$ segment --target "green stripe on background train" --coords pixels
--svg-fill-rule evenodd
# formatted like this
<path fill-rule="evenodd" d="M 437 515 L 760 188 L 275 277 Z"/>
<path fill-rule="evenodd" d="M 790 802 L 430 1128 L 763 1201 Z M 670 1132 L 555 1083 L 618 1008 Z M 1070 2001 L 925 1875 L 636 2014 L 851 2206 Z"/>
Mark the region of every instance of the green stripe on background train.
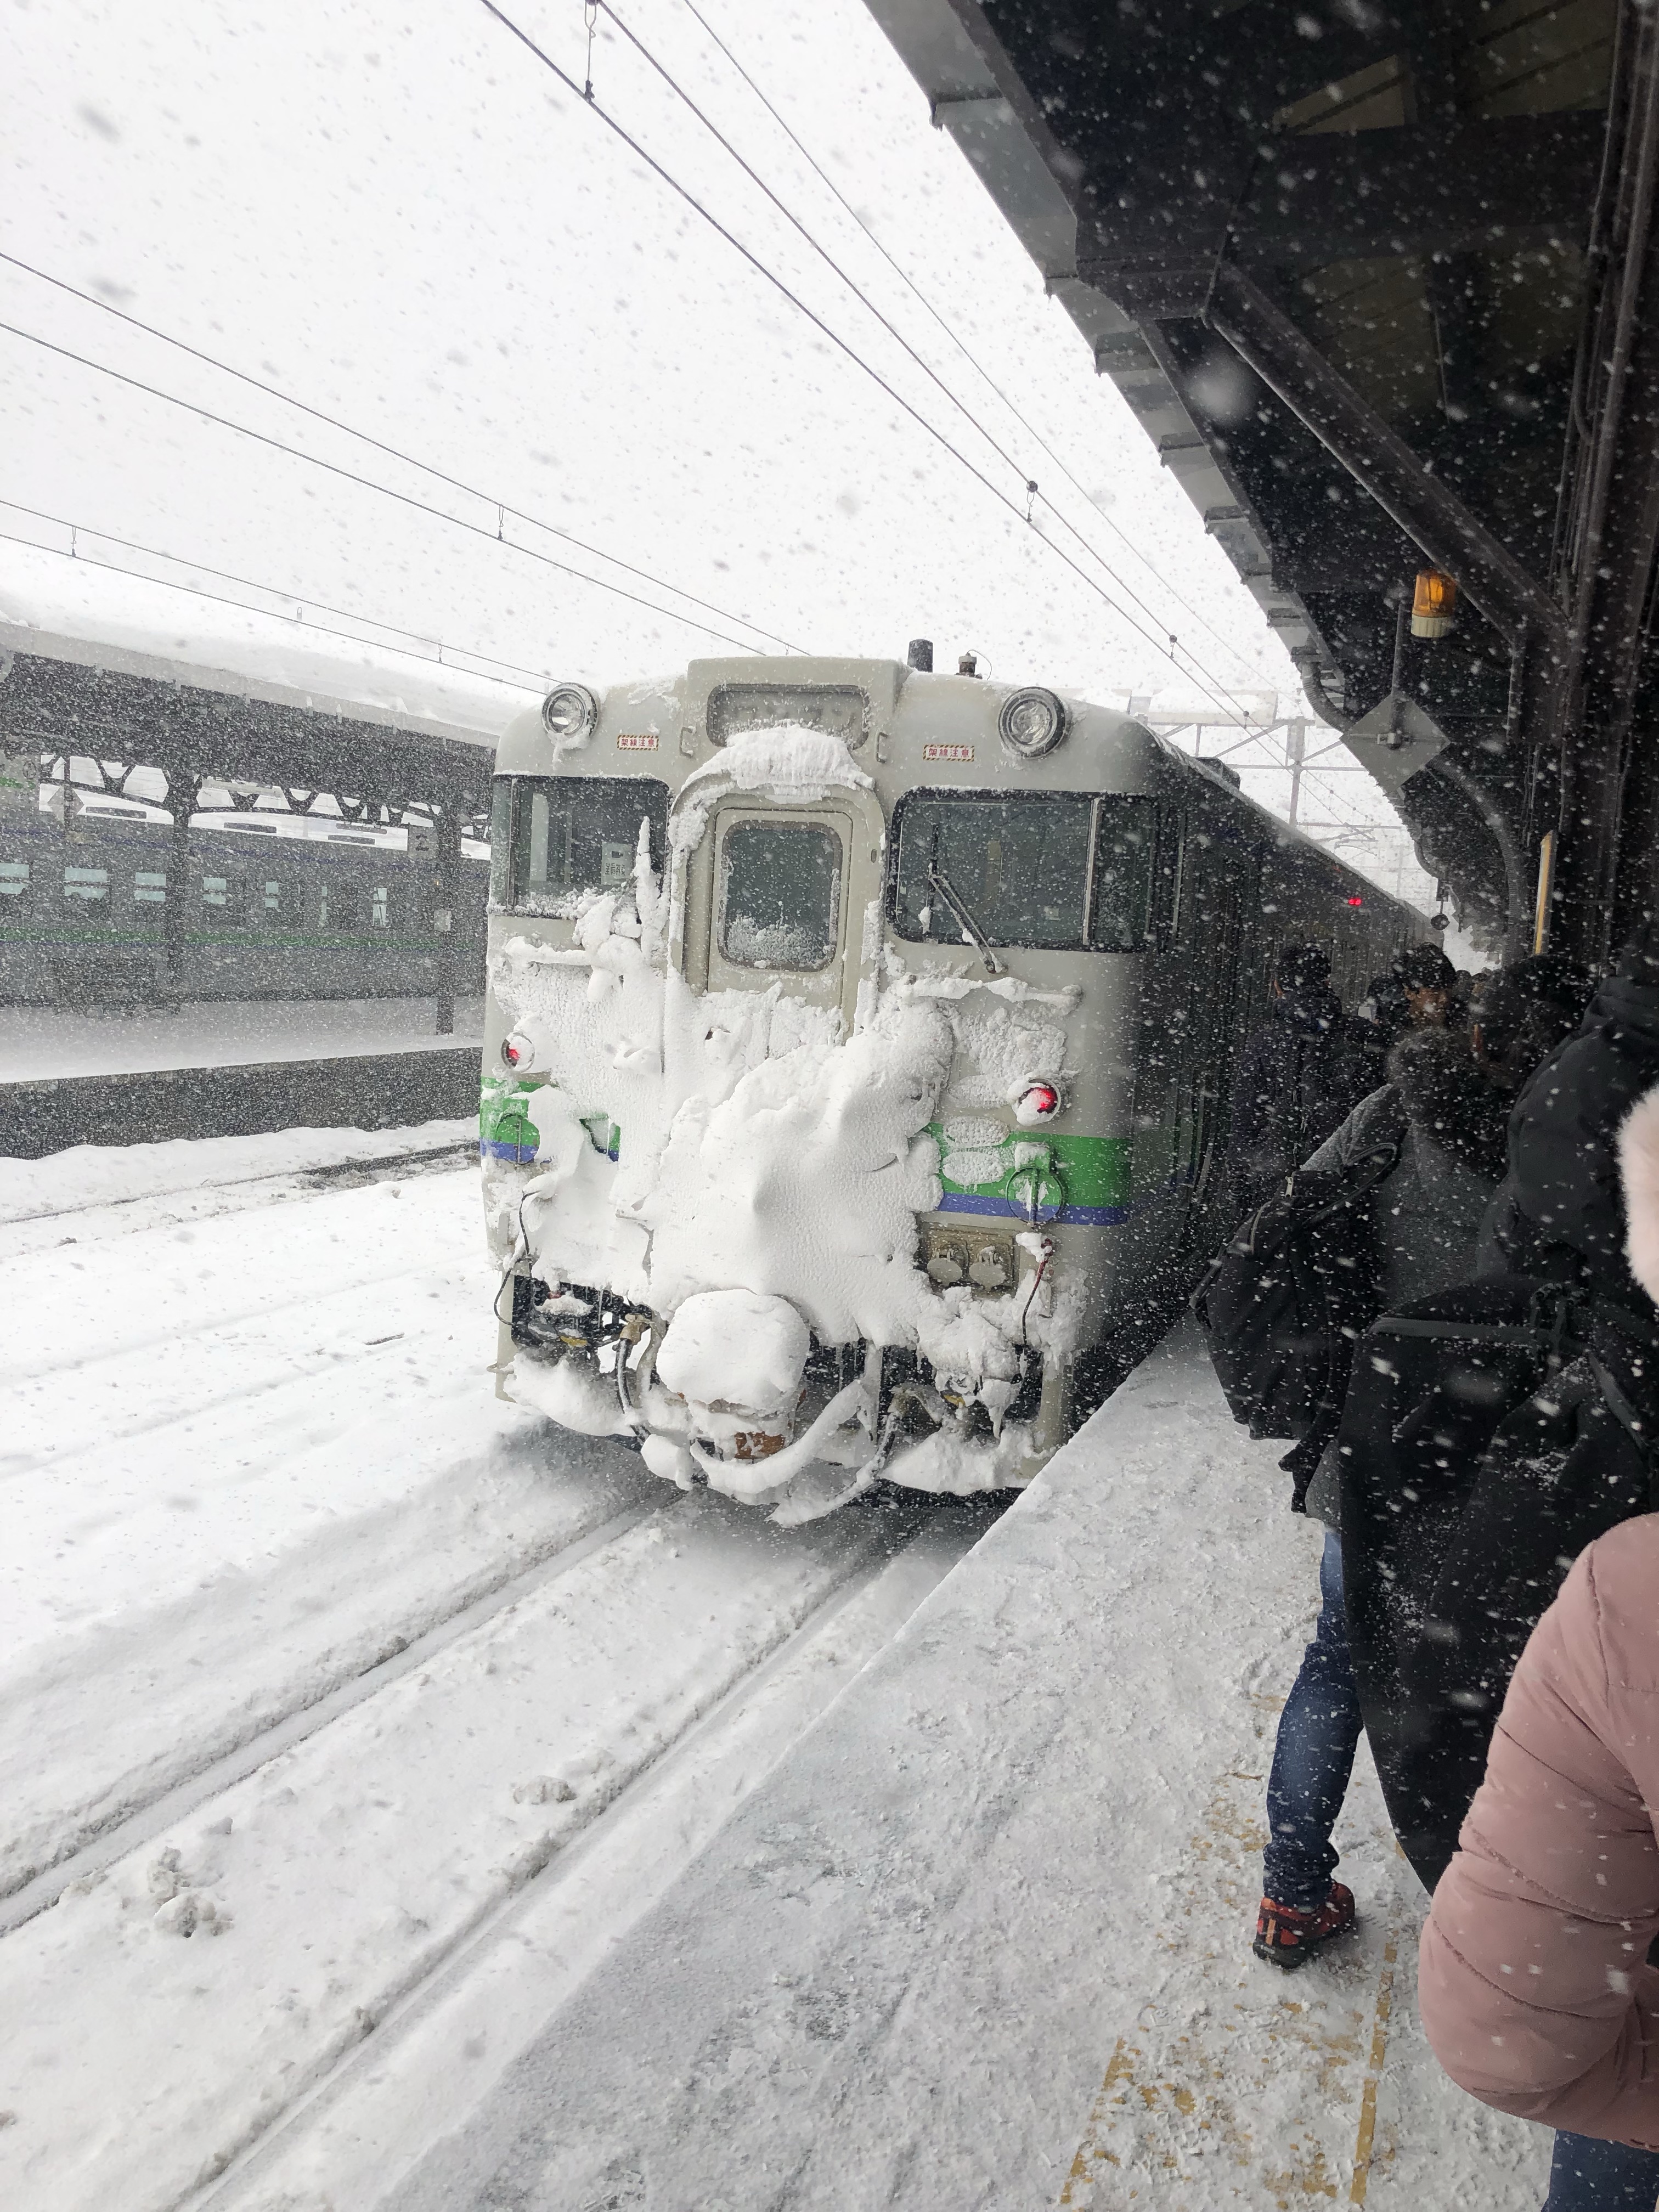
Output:
<path fill-rule="evenodd" d="M 1133 1147 L 1132 1139 L 1008 1130 L 1000 1123 L 963 1116 L 932 1123 L 928 1129 L 939 1146 L 943 1190 L 939 1211 L 1091 1227 L 1115 1225 L 1128 1219 L 1137 1199 L 1131 1185 Z M 489 1075 L 482 1081 L 479 1147 L 482 1156 L 523 1165 L 535 1162 L 542 1139 L 534 1116 L 535 1086 L 517 1079 Z M 584 1120 L 595 1149 L 614 1160 L 619 1157 L 622 1131 L 603 1111 Z"/>

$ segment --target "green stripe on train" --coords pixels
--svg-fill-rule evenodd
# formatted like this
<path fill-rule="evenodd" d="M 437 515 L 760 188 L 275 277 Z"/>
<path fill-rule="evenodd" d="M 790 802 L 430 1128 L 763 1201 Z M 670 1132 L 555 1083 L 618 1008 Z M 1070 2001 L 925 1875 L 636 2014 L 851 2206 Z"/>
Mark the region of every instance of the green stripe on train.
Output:
<path fill-rule="evenodd" d="M 1133 1139 L 1012 1130 L 994 1146 L 955 1145 L 945 1136 L 944 1125 L 935 1122 L 928 1127 L 939 1145 L 942 1181 L 945 1193 L 979 1196 L 1011 1195 L 1006 1186 L 1018 1172 L 1021 1153 L 1050 1165 L 1064 1183 L 1067 1205 L 1094 1208 L 1124 1205 L 1132 1194 Z"/>

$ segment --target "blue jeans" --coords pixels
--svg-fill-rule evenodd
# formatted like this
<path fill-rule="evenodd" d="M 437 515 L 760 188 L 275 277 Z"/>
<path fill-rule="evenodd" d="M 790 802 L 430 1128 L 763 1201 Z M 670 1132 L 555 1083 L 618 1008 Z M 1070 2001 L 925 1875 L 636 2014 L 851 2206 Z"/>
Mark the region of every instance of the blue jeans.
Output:
<path fill-rule="evenodd" d="M 1549 2191 L 1542 2212 L 1653 2212 L 1659 2192 L 1659 2152 L 1559 2131 L 1555 2136 Z"/>
<path fill-rule="evenodd" d="M 1264 1892 L 1274 1903 L 1303 1910 L 1315 1910 L 1326 1900 L 1339 1858 L 1329 1840 L 1345 1796 L 1363 1723 L 1351 1668 L 1344 1606 L 1340 1538 L 1328 1530 L 1320 1566 L 1322 1607 L 1314 1638 L 1306 1647 L 1301 1668 L 1281 1715 L 1267 1790 L 1268 1841 L 1264 1852 Z"/>

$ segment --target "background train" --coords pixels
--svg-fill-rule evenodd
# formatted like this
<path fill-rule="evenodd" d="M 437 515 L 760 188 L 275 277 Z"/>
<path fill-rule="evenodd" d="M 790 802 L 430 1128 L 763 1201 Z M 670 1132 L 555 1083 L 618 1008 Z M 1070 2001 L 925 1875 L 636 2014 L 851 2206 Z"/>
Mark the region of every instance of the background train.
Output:
<path fill-rule="evenodd" d="M 0 817 L 0 1003 L 79 1004 L 115 1000 L 423 996 L 434 993 L 445 947 L 433 859 L 408 850 L 408 832 L 356 827 L 338 819 L 248 811 L 190 828 L 187 872 L 179 885 L 171 824 L 156 810 L 96 796 L 72 811 L 70 825 L 45 811 L 13 811 Z M 481 848 L 464 841 L 450 938 L 458 994 L 482 992 L 487 866 Z M 168 900 L 185 901 L 182 971 L 169 978 L 164 939 Z"/>
<path fill-rule="evenodd" d="M 1426 923 L 1124 714 L 1054 696 L 869 660 L 693 661 L 682 678 L 593 695 L 567 685 L 511 726 L 497 753 L 483 1127 L 487 1206 L 502 1284 L 504 1389 L 572 1427 L 634 1437 L 655 1470 L 807 1517 L 883 1478 L 958 1492 L 1026 1480 L 1107 1390 L 1146 1313 L 1227 1231 L 1222 1158 L 1231 1069 L 1239 1042 L 1262 1017 L 1276 950 L 1286 939 L 1323 942 L 1347 1002 Z"/>

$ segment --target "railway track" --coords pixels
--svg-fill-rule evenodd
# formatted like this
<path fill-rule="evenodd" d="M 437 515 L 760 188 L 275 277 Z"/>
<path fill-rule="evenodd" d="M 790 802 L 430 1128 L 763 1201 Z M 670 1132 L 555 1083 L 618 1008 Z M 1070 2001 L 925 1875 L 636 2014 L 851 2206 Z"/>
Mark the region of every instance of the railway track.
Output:
<path fill-rule="evenodd" d="M 0 2132 L 0 2190 L 17 2212 L 73 2212 L 118 2200 L 128 2212 L 168 2212 L 193 2202 L 304 2101 L 320 2096 L 380 2031 L 466 1985 L 452 1964 L 509 1935 L 518 1907 L 533 1891 L 538 1911 L 578 1864 L 588 1868 L 580 1934 L 640 1909 L 649 1881 L 593 1899 L 593 1836 L 643 1820 L 664 1880 L 732 1802 L 732 1782 L 699 1782 L 697 1747 L 741 1736 L 794 1659 L 799 1677 L 760 1729 L 774 1756 L 809 1720 L 838 1680 L 823 1650 L 839 1613 L 892 1585 L 848 1647 L 867 1656 L 990 1517 L 990 1509 L 915 1500 L 791 1532 L 787 1539 L 722 1500 L 698 1493 L 623 1513 L 319 1702 L 206 1766 L 9 1899 L 0 1915 L 0 2005 L 18 2078 L 54 2081 L 53 2109 Z M 678 1826 L 641 1809 L 674 1765 L 684 1778 Z M 64 1990 L 74 1990 L 75 2052 L 66 2081 L 59 2038 Z M 907 1557 L 933 1528 L 933 1557 L 921 1574 Z"/>

